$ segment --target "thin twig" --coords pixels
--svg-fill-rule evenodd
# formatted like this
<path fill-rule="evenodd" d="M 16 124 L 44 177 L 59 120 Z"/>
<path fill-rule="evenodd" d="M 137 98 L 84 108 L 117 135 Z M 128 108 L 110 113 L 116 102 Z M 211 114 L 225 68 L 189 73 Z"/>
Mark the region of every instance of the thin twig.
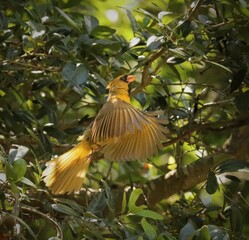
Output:
<path fill-rule="evenodd" d="M 183 140 L 192 133 L 196 131 L 200 132 L 201 131 L 214 131 L 212 132 L 222 131 L 227 129 L 231 129 L 239 127 L 246 125 L 249 125 L 249 118 L 248 116 L 244 116 L 244 117 L 240 119 L 236 119 L 225 121 L 214 122 L 202 124 L 203 123 L 191 123 L 187 124 L 181 128 L 180 129 L 181 134 L 180 134 L 175 138 L 172 139 L 168 141 L 163 144 L 164 147 L 169 146 L 182 140 Z"/>
<path fill-rule="evenodd" d="M 142 80 L 140 85 L 134 89 L 132 91 L 130 95 L 131 95 L 131 97 L 135 95 L 141 91 L 148 85 L 150 84 L 152 78 L 149 73 L 149 69 L 151 65 L 153 62 L 164 54 L 166 50 L 166 48 L 161 48 L 159 51 L 152 55 L 149 59 L 145 61 L 143 70 L 142 75 Z"/>
<path fill-rule="evenodd" d="M 41 212 L 36 209 L 32 208 L 28 206 L 21 206 L 21 208 L 22 210 L 30 212 L 41 216 L 49 221 L 56 227 L 57 237 L 58 238 L 62 240 L 63 240 L 63 234 L 62 230 L 57 222 L 50 217 L 48 215 Z"/>
<path fill-rule="evenodd" d="M 188 20 L 192 20 L 194 18 L 197 13 L 197 12 L 203 1 L 204 0 L 198 0 L 194 7 L 193 6 L 192 11 L 190 11 L 188 18 Z"/>

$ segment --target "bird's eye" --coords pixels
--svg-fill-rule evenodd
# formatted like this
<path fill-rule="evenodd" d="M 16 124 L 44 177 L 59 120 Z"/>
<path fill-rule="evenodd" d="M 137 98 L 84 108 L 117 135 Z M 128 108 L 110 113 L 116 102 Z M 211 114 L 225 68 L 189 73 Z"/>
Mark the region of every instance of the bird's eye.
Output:
<path fill-rule="evenodd" d="M 127 75 L 123 75 L 120 79 L 122 81 L 127 83 L 128 77 Z"/>

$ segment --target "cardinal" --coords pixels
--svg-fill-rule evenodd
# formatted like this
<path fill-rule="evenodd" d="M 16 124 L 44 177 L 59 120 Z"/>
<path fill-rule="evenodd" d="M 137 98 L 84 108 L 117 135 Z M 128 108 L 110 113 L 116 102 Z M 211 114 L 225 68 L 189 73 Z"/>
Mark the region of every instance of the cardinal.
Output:
<path fill-rule="evenodd" d="M 93 122 L 85 131 L 80 143 L 67 152 L 58 157 L 53 159 L 47 163 L 47 166 L 43 173 L 43 178 L 46 185 L 53 194 L 68 194 L 77 191 L 81 188 L 90 163 L 93 157 L 93 153 L 98 152 L 104 155 L 104 158 L 115 161 L 145 160 L 158 153 L 158 150 L 162 148 L 162 142 L 166 140 L 166 128 L 161 125 L 155 117 L 141 111 L 132 106 L 130 102 L 129 89 L 129 84 L 137 78 L 133 75 L 123 75 L 116 78 L 109 83 L 107 87 L 109 91 L 108 99 L 99 112 Z"/>

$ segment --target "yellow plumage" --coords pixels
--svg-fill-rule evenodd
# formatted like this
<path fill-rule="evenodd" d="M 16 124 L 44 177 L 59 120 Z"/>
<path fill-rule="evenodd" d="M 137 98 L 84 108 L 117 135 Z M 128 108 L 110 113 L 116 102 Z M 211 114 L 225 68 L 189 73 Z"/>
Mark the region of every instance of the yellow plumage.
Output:
<path fill-rule="evenodd" d="M 80 189 L 82 185 L 91 159 L 92 150 L 89 144 L 86 140 L 82 140 L 79 144 L 67 152 L 56 158 L 47 163 L 47 168 L 43 171 L 44 181 L 50 189 L 52 193 L 56 194 L 60 194 L 67 193 L 69 194 Z"/>
<path fill-rule="evenodd" d="M 62 155 L 48 162 L 47 167 L 43 173 L 44 181 L 50 189 L 52 193 L 56 194 L 71 193 L 80 190 L 94 151 L 99 151 L 103 153 L 106 158 L 114 161 L 143 160 L 147 159 L 158 153 L 158 150 L 162 148 L 162 141 L 166 141 L 165 133 L 167 132 L 165 128 L 158 123 L 157 119 L 134 108 L 130 103 L 130 98 L 128 92 L 128 84 L 136 79 L 134 76 L 123 75 L 111 81 L 107 87 L 109 94 L 107 101 L 97 115 L 93 123 L 84 135 L 83 140 L 76 146 Z"/>

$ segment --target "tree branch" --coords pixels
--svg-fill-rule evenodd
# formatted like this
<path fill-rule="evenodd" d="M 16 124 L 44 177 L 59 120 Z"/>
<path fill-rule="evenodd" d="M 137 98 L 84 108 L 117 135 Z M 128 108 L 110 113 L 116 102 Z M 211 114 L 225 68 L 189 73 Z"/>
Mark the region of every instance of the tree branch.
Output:
<path fill-rule="evenodd" d="M 198 184 L 206 180 L 210 170 L 214 165 L 214 161 L 213 157 L 205 157 L 207 158 L 202 158 L 189 165 L 180 168 L 176 170 L 173 170 L 166 174 L 166 176 L 162 176 L 154 180 L 150 181 L 147 185 L 143 187 L 144 191 L 146 194 L 149 205 L 154 205 L 158 202 L 169 197 L 174 194 L 179 192 L 188 190 L 192 188 Z"/>

